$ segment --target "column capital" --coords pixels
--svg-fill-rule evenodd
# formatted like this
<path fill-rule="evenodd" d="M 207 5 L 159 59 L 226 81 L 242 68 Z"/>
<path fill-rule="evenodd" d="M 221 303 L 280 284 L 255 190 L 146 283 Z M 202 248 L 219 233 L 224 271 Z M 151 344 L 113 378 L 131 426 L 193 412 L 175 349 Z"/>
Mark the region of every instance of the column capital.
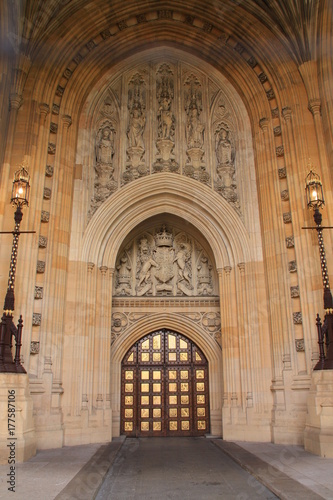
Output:
<path fill-rule="evenodd" d="M 13 110 L 18 110 L 22 104 L 23 100 L 22 95 L 21 95 L 17 93 L 11 93 L 9 97 L 9 108 L 10 110 L 15 109 Z"/>
<path fill-rule="evenodd" d="M 100 267 L 99 269 L 103 276 L 105 276 L 108 269 L 108 267 L 106 266 L 100 266 Z"/>
<path fill-rule="evenodd" d="M 93 262 L 89 262 L 88 261 L 87 266 L 88 273 L 92 273 L 93 269 L 94 269 L 95 265 Z"/>
<path fill-rule="evenodd" d="M 64 126 L 67 128 L 69 128 L 70 127 L 72 123 L 72 119 L 70 115 L 64 114 L 61 118 Z"/>
<path fill-rule="evenodd" d="M 232 267 L 230 266 L 225 266 L 223 269 L 226 275 L 229 276 L 232 270 Z"/>
<path fill-rule="evenodd" d="M 259 125 L 262 130 L 265 131 L 267 130 L 269 122 L 268 118 L 264 117 L 259 120 Z"/>
<path fill-rule="evenodd" d="M 40 103 L 39 106 L 41 117 L 42 115 L 45 119 L 47 115 L 48 115 L 50 111 L 50 107 L 49 106 L 47 103 Z"/>
<path fill-rule="evenodd" d="M 245 263 L 243 262 L 239 263 L 238 262 L 237 267 L 238 267 L 241 274 L 244 274 L 245 272 Z"/>
<path fill-rule="evenodd" d="M 292 111 L 290 107 L 287 106 L 282 108 L 282 115 L 287 123 L 289 121 L 291 120 Z"/>
<path fill-rule="evenodd" d="M 308 104 L 308 108 L 311 112 L 314 115 L 312 116 L 320 115 L 321 109 L 321 103 L 320 99 L 310 99 Z"/>

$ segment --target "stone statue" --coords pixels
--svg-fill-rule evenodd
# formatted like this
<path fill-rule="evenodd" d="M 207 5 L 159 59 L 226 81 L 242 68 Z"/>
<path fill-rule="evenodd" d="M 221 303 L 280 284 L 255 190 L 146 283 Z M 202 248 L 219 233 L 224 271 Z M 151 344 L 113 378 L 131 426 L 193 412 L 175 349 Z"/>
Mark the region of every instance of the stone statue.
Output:
<path fill-rule="evenodd" d="M 198 287 L 197 287 L 199 295 L 211 295 L 213 291 L 211 276 L 211 272 L 212 266 L 209 264 L 207 256 L 201 254 L 200 262 L 197 266 L 198 274 Z"/>
<path fill-rule="evenodd" d="M 144 131 L 146 120 L 144 115 L 141 110 L 139 106 L 134 106 L 131 112 L 130 116 L 129 125 L 127 130 L 128 144 L 130 148 L 140 148 L 144 149 L 143 133 Z"/>
<path fill-rule="evenodd" d="M 125 252 L 121 257 L 119 265 L 117 267 L 117 280 L 116 295 L 131 295 L 131 266 L 128 262 L 128 258 Z"/>
<path fill-rule="evenodd" d="M 105 126 L 102 130 L 100 139 L 96 146 L 96 157 L 97 163 L 112 164 L 112 160 L 114 153 L 114 139 L 113 135 L 114 131 L 108 126 Z"/>
<path fill-rule="evenodd" d="M 194 148 L 202 148 L 204 141 L 204 131 L 205 127 L 202 124 L 199 118 L 199 112 L 197 106 L 193 105 L 189 111 L 187 124 L 186 128 L 186 132 L 187 146 L 189 149 Z"/>
<path fill-rule="evenodd" d="M 112 163 L 114 152 L 114 134 L 115 132 L 113 128 L 110 124 L 104 124 L 99 130 L 96 139 L 95 154 L 96 152 L 96 163 L 94 167 L 95 171 L 94 189 L 94 193 L 91 199 L 91 206 L 88 214 L 90 218 L 99 207 L 117 188 L 117 182 L 113 179 L 114 168 Z"/>
<path fill-rule="evenodd" d="M 220 165 L 229 165 L 233 163 L 234 157 L 233 159 L 234 154 L 233 150 L 232 145 L 229 139 L 229 132 L 226 128 L 222 127 L 216 130 L 215 150 L 219 166 Z"/>
<path fill-rule="evenodd" d="M 173 114 L 171 110 L 171 100 L 166 97 L 163 97 L 160 102 L 160 105 L 158 113 L 158 121 L 159 125 L 158 134 L 159 139 L 165 139 L 172 140 L 174 133 L 174 118 Z"/>

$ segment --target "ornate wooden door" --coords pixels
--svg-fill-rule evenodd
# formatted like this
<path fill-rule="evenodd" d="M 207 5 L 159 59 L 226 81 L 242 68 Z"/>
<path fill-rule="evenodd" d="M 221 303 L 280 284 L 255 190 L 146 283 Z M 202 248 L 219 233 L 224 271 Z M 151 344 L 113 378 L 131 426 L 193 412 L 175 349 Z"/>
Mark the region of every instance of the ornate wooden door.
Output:
<path fill-rule="evenodd" d="M 204 355 L 196 345 L 185 337 L 175 332 L 164 329 L 152 333 L 136 342 L 124 357 L 122 364 L 121 413 L 121 432 L 129 436 L 198 436 L 209 432 L 208 369 L 208 363 Z"/>

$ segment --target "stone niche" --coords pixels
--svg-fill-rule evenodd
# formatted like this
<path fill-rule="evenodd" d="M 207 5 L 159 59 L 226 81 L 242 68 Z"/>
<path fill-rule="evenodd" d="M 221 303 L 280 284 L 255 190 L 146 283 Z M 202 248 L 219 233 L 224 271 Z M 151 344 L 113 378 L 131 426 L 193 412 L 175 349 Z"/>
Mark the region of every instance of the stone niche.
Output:
<path fill-rule="evenodd" d="M 214 268 L 208 254 L 195 238 L 183 231 L 164 223 L 144 232 L 134 238 L 120 251 L 117 261 L 114 288 L 113 292 L 115 297 L 128 296 L 135 296 L 140 297 L 147 296 L 154 297 L 163 296 L 176 297 L 217 296 L 217 286 Z"/>

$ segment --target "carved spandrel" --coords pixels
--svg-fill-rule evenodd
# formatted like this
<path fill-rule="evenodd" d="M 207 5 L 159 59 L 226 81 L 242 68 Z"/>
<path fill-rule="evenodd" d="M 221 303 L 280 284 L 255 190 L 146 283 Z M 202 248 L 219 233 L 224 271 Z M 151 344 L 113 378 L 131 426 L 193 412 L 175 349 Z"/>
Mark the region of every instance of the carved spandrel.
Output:
<path fill-rule="evenodd" d="M 157 228 L 153 231 L 144 233 L 141 237 L 134 239 L 119 256 L 117 261 L 114 290 L 115 296 L 153 296 L 165 296 L 169 297 L 184 296 L 190 297 L 195 296 L 207 296 L 214 295 L 215 286 L 213 276 L 213 269 L 208 257 L 192 238 L 184 232 L 174 231 L 164 225 L 162 228 Z"/>

